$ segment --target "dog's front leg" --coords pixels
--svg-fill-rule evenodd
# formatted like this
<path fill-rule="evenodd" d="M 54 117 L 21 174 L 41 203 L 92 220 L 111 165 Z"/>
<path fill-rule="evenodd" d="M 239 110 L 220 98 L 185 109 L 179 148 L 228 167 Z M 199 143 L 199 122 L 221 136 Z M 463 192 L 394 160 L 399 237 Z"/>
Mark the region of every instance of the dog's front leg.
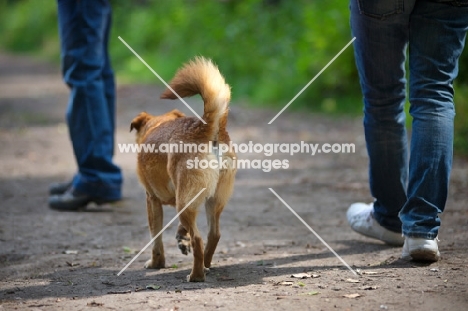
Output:
<path fill-rule="evenodd" d="M 163 223 L 163 213 L 161 201 L 158 198 L 147 193 L 147 210 L 149 225 L 150 232 L 152 238 L 158 234 L 161 231 Z M 162 233 L 156 239 L 153 244 L 152 253 L 152 257 L 145 264 L 145 268 L 150 269 L 159 269 L 165 267 L 165 260 L 164 249 L 162 239 Z"/>

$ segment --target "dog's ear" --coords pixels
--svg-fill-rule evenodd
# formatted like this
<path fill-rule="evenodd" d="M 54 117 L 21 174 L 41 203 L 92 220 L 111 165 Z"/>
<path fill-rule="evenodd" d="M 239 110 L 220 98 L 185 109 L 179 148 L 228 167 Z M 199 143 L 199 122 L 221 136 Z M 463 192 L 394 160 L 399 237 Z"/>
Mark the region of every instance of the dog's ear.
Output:
<path fill-rule="evenodd" d="M 176 109 L 174 109 L 168 113 L 170 114 L 176 118 L 185 117 L 185 114 L 180 111 Z"/>
<path fill-rule="evenodd" d="M 130 133 L 134 128 L 138 133 L 142 127 L 147 123 L 151 116 L 149 114 L 145 112 L 141 112 L 138 116 L 133 119 L 130 126 Z"/>

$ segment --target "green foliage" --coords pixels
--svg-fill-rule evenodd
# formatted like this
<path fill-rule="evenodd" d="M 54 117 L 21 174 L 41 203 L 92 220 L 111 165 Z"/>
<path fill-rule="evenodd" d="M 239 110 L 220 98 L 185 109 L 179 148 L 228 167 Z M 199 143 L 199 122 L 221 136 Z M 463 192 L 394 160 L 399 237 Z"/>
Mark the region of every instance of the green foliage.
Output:
<path fill-rule="evenodd" d="M 114 10 L 111 49 L 114 68 L 120 81 L 160 84 L 159 80 L 132 54 L 118 38 L 123 38 L 164 80 L 169 80 L 180 65 L 195 56 L 201 55 L 212 58 L 219 66 L 232 88 L 234 100 L 267 106 L 283 107 L 333 58 L 350 39 L 348 3 L 340 0 L 295 1 L 279 0 L 190 0 L 112 0 Z M 18 0 L 0 0 L 0 48 L 23 52 L 31 52 L 54 59 L 58 62 L 59 50 L 56 1 Z M 301 94 L 288 109 L 304 109 L 329 113 L 361 113 L 362 103 L 351 46 Z M 455 147 L 468 155 L 468 126 L 465 121 L 468 113 L 468 50 L 461 57 L 456 103 L 457 111 Z"/>
<path fill-rule="evenodd" d="M 468 116 L 468 85 L 457 85 L 455 93 L 455 108 L 456 112 L 455 125 L 454 150 L 459 154 L 468 155 L 468 124 L 467 120 Z"/>
<path fill-rule="evenodd" d="M 0 0 L 0 29 L 2 29 L 2 35 L 0 38 L 0 43 L 1 47 L 17 52 L 29 52 L 34 51 L 39 52 L 38 49 L 45 49 L 52 43 L 55 47 L 54 51 L 57 51 L 58 40 L 57 37 L 57 22 L 56 1 L 14 1 Z M 54 53 L 59 56 L 59 51 Z"/>
<path fill-rule="evenodd" d="M 125 1 L 118 2 L 115 10 L 114 37 L 120 36 L 136 50 L 162 77 L 169 79 L 180 64 L 198 54 L 214 59 L 232 86 L 234 98 L 239 99 L 245 98 L 254 103 L 283 106 L 317 74 L 321 69 L 350 39 L 348 16 L 348 7 L 339 0 L 317 1 L 286 1 L 268 2 L 261 0 L 227 1 L 194 1 L 175 0 L 171 1 L 147 1 L 144 6 L 138 7 Z M 338 98 L 358 93 L 352 50 L 348 49 L 334 64 L 300 96 L 294 106 L 306 106 L 319 110 L 322 104 L 322 98 Z M 117 68 L 131 78 L 137 77 L 146 81 L 155 81 L 154 77 L 139 60 L 129 56 L 129 52 L 121 48 L 122 42 L 114 40 L 112 45 Z M 355 102 L 354 110 L 360 110 L 360 102 Z"/>

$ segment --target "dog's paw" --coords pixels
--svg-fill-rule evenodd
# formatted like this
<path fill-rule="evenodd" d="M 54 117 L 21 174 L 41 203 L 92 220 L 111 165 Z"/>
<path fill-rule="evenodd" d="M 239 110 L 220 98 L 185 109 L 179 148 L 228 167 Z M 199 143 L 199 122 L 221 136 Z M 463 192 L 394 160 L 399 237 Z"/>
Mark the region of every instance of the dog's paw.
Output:
<path fill-rule="evenodd" d="M 185 241 L 181 241 L 178 243 L 178 247 L 182 253 L 182 254 L 187 255 L 191 252 L 191 247 L 189 242 Z"/>
<path fill-rule="evenodd" d="M 191 252 L 191 244 L 190 239 L 189 239 L 182 237 L 178 237 L 177 239 L 178 243 L 178 247 L 182 253 L 182 254 L 187 255 Z"/>
<path fill-rule="evenodd" d="M 150 259 L 145 263 L 144 268 L 149 269 L 160 269 L 165 268 L 165 261 L 163 260 L 156 261 L 152 259 Z"/>
<path fill-rule="evenodd" d="M 188 275 L 187 276 L 187 281 L 190 282 L 205 282 L 205 277 L 204 273 L 203 276 L 195 276 L 192 274 Z"/>

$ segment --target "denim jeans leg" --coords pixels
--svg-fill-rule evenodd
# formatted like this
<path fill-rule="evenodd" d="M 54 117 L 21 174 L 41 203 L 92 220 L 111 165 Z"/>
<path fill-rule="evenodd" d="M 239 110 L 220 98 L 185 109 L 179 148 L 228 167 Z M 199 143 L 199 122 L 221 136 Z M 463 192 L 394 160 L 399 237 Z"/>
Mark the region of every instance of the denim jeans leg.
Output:
<path fill-rule="evenodd" d="M 71 89 L 67 112 L 67 121 L 74 152 L 78 167 L 78 172 L 74 178 L 73 185 L 77 190 L 99 198 L 112 199 L 121 199 L 121 192 L 122 176 L 120 168 L 112 162 L 114 147 L 115 109 L 115 90 L 114 79 L 107 53 L 108 36 L 111 10 L 108 0 L 58 0 L 59 25 L 62 53 L 62 67 L 64 79 Z"/>
<path fill-rule="evenodd" d="M 415 1 L 403 1 L 397 0 L 378 1 L 372 0 L 351 0 L 351 30 L 356 39 L 354 43 L 355 59 L 359 74 L 361 87 L 364 99 L 364 127 L 366 143 L 369 157 L 369 177 L 371 193 L 376 200 L 374 204 L 374 217 L 379 224 L 388 229 L 395 232 L 401 232 L 402 225 L 398 215 L 407 198 L 406 189 L 408 174 L 408 148 L 404 107 L 406 94 L 405 62 L 408 39 L 409 16 Z"/>
<path fill-rule="evenodd" d="M 410 67 L 410 89 L 409 96 L 411 105 L 410 112 L 413 118 L 410 162 L 409 169 L 408 200 L 399 214 L 403 224 L 403 232 L 405 236 L 432 239 L 437 236 L 440 225 L 438 214 L 444 211 L 448 190 L 449 179 L 452 163 L 454 109 L 453 96 L 454 92 L 452 84 L 458 72 L 458 59 L 463 49 L 468 25 L 468 7 L 457 7 L 447 4 L 425 1 L 418 1 L 413 12 L 410 25 L 409 61 Z"/>
<path fill-rule="evenodd" d="M 115 109 L 116 101 L 116 92 L 115 79 L 114 72 L 111 66 L 110 58 L 108 49 L 108 45 L 111 27 L 112 19 L 111 13 L 108 19 L 104 36 L 104 56 L 105 58 L 104 63 L 104 67 L 102 72 L 102 76 L 104 85 L 104 92 L 107 104 L 108 111 L 112 129 L 115 129 L 116 107 Z M 112 148 L 112 154 L 114 153 L 114 149 Z M 112 147 L 114 147 L 114 141 Z"/>

